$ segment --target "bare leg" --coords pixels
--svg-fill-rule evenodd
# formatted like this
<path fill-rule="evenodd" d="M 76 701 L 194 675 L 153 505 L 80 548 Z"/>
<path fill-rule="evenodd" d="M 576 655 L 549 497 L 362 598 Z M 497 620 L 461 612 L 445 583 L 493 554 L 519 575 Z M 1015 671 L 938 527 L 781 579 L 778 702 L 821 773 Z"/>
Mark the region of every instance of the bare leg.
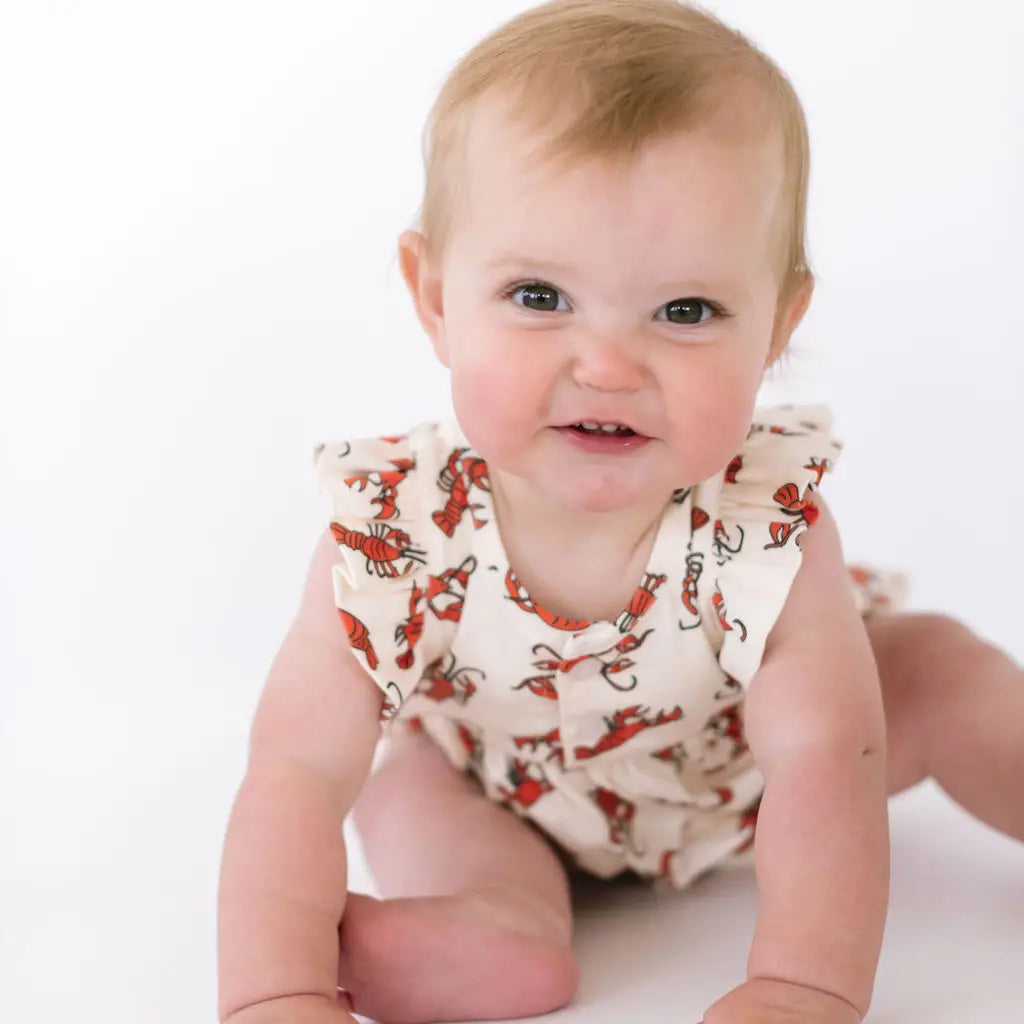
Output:
<path fill-rule="evenodd" d="M 572 926 L 569 890 L 564 869 L 545 839 L 510 811 L 486 799 L 472 779 L 455 770 L 432 741 L 421 735 L 396 730 L 387 759 L 370 779 L 354 809 L 355 822 L 383 901 L 350 892 L 340 931 L 339 986 L 347 992 L 355 1012 L 392 1024 L 522 1016 L 547 1012 L 570 1001 L 579 976 L 570 945 Z"/>
<path fill-rule="evenodd" d="M 999 649 L 981 639 L 960 622 L 939 614 L 886 614 L 865 619 L 881 679 L 888 734 L 890 794 L 932 776 L 951 797 L 982 822 L 1024 841 L 1024 746 L 1020 739 L 1024 724 L 1024 670 Z"/>

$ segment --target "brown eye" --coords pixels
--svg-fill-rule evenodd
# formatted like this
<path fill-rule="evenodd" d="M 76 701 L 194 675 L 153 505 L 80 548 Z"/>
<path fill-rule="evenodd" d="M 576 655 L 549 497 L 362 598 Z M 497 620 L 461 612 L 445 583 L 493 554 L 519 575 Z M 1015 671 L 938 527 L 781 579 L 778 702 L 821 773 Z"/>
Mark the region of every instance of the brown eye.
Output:
<path fill-rule="evenodd" d="M 519 285 L 509 290 L 506 294 L 511 298 L 521 292 L 523 296 L 523 308 L 538 311 L 552 311 L 558 309 L 559 292 L 552 287 L 538 282 L 534 282 L 523 285 Z"/>
<path fill-rule="evenodd" d="M 705 321 L 701 318 L 701 307 L 707 307 L 713 314 L 715 310 L 711 304 L 704 300 L 693 298 L 687 298 L 673 301 L 666 305 L 667 317 L 671 322 L 688 325 L 698 324 Z"/>

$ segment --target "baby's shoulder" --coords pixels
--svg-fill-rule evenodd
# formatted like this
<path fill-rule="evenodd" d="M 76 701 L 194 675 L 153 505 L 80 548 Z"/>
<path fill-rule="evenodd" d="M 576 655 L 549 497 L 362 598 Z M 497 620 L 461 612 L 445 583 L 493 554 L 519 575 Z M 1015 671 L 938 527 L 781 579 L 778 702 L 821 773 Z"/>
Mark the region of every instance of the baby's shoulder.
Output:
<path fill-rule="evenodd" d="M 454 420 L 422 423 L 405 434 L 334 440 L 315 446 L 313 473 L 316 485 L 331 503 L 330 528 L 345 558 L 345 574 L 351 584 L 369 593 L 389 590 L 461 562 L 472 548 L 473 508 L 479 492 L 488 490 L 487 465 L 477 456 Z"/>
<path fill-rule="evenodd" d="M 328 441 L 314 447 L 314 474 L 317 485 L 330 499 L 329 543 L 335 547 L 330 566 L 335 606 L 357 659 L 388 696 L 381 715 L 391 718 L 429 666 L 448 650 L 461 613 L 467 577 L 472 570 L 474 488 L 486 488 L 486 468 L 453 422 L 425 422 L 404 434 Z"/>
<path fill-rule="evenodd" d="M 454 421 L 432 421 L 419 424 L 406 433 L 330 440 L 316 445 L 313 450 L 313 475 L 317 487 L 332 499 L 339 516 L 368 518 L 383 521 L 416 519 L 424 513 L 423 497 L 436 489 L 435 482 L 441 480 L 446 470 L 458 472 L 458 462 L 468 449 L 468 442 Z"/>
<path fill-rule="evenodd" d="M 343 483 L 352 475 L 378 473 L 398 470 L 408 473 L 420 473 L 446 458 L 450 451 L 468 447 L 468 442 L 455 421 L 431 421 L 418 424 L 404 433 L 343 438 L 318 443 L 313 449 L 314 474 L 319 482 L 331 484 L 341 479 Z"/>
<path fill-rule="evenodd" d="M 762 461 L 793 461 L 805 453 L 820 453 L 834 463 L 842 449 L 842 442 L 833 435 L 834 417 L 829 405 L 819 404 L 786 404 L 759 406 L 755 411 L 740 453 L 747 462 Z"/>
<path fill-rule="evenodd" d="M 817 492 L 825 475 L 832 470 L 843 445 L 832 433 L 833 416 L 826 405 L 760 406 L 755 412 L 747 436 L 725 471 L 700 486 L 694 500 L 695 543 L 708 555 L 702 568 L 710 571 L 713 614 L 706 619 L 719 647 L 719 662 L 731 677 L 747 687 L 758 667 L 766 639 L 780 613 L 802 560 L 801 536 L 818 521 L 820 501 Z"/>
<path fill-rule="evenodd" d="M 722 512 L 727 515 L 762 514 L 777 515 L 780 510 L 794 505 L 810 491 L 820 488 L 824 475 L 834 470 L 844 444 L 833 434 L 833 416 L 829 407 L 821 404 L 759 406 L 752 419 L 746 438 L 722 475 L 720 496 Z"/>

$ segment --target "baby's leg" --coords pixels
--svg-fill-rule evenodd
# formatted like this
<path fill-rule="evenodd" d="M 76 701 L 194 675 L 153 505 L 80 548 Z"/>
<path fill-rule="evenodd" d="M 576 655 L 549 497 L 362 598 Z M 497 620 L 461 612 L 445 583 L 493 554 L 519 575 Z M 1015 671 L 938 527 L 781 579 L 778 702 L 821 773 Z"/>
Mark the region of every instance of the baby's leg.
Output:
<path fill-rule="evenodd" d="M 340 929 L 341 953 L 338 985 L 347 992 L 355 1012 L 390 1023 L 528 1016 L 554 1009 L 571 1000 L 579 977 L 570 945 L 572 926 L 568 882 L 558 857 L 539 834 L 510 811 L 489 801 L 471 778 L 457 771 L 427 736 L 396 729 L 386 761 L 369 780 L 354 809 L 354 818 L 375 880 L 384 900 L 350 893 Z"/>
<path fill-rule="evenodd" d="M 960 622 L 939 614 L 883 614 L 865 619 L 879 671 L 888 732 L 889 790 L 892 794 L 932 776 L 949 795 L 980 820 L 1024 841 L 1024 746 L 1020 739 L 1024 724 L 1024 670 L 999 649 L 978 637 Z"/>

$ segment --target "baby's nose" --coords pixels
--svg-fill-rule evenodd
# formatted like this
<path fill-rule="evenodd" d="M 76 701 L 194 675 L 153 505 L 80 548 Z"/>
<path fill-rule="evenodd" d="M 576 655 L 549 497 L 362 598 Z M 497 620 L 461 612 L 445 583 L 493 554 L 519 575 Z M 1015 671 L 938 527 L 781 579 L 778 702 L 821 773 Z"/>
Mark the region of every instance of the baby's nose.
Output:
<path fill-rule="evenodd" d="M 642 386 L 645 374 L 639 355 L 640 344 L 635 339 L 624 336 L 612 337 L 593 337 L 583 340 L 575 351 L 571 370 L 573 379 L 579 386 L 606 391 L 634 391 Z"/>

